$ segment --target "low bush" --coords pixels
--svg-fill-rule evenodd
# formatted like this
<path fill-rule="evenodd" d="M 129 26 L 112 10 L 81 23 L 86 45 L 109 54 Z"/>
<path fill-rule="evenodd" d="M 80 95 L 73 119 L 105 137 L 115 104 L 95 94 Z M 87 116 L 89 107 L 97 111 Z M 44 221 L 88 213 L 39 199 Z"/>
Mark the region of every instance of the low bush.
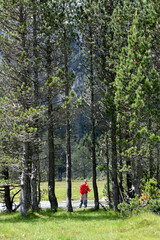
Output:
<path fill-rule="evenodd" d="M 151 211 L 155 213 L 160 214 L 160 200 L 156 199 L 157 200 L 151 200 L 149 203 L 149 207 Z"/>
<path fill-rule="evenodd" d="M 118 207 L 119 210 L 121 215 L 126 216 L 128 216 L 132 214 L 132 213 L 137 214 L 141 211 L 151 211 L 157 214 L 160 214 L 160 192 L 158 188 L 157 187 L 157 181 L 153 178 L 149 180 L 148 180 L 146 184 L 143 192 L 140 196 L 136 194 L 135 193 L 135 197 L 131 199 L 129 203 L 125 203 L 125 202 L 119 204 Z"/>

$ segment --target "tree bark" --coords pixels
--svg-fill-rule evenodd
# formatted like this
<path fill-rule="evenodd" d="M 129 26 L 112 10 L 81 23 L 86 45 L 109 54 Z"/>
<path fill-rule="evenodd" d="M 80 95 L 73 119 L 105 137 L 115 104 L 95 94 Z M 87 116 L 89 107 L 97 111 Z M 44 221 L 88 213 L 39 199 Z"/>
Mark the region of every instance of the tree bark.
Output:
<path fill-rule="evenodd" d="M 127 177 L 126 175 L 127 181 L 127 193 L 130 198 L 134 197 L 133 196 L 132 187 L 132 176 L 130 172 L 130 170 L 127 170 L 127 175 L 126 173 Z M 126 165 L 128 169 L 129 169 L 130 165 L 131 167 L 131 162 L 129 157 L 127 157 L 126 160 Z M 134 163 L 132 164 L 134 171 L 136 171 L 134 168 Z"/>
<path fill-rule="evenodd" d="M 117 157 L 116 140 L 116 116 L 115 111 L 113 106 L 112 112 L 111 127 L 111 132 L 112 148 L 112 189 L 113 193 L 114 209 L 116 211 L 118 211 L 119 197 L 119 192 L 117 174 Z"/>
<path fill-rule="evenodd" d="M 4 200 L 7 211 L 7 212 L 11 213 L 9 212 L 12 212 L 12 203 L 10 195 L 10 187 L 8 186 L 4 186 Z M 9 171 L 7 166 L 4 166 L 3 171 L 2 169 L 2 174 L 4 178 L 4 180 L 9 180 Z"/>
<path fill-rule="evenodd" d="M 159 148 L 159 144 L 157 144 L 157 167 L 156 176 L 158 188 L 160 188 L 160 175 L 159 171 L 160 167 L 160 162 L 159 157 L 160 159 Z"/>
<path fill-rule="evenodd" d="M 119 144 L 119 164 L 121 170 L 123 166 L 122 158 L 122 154 L 121 156 L 122 152 L 122 138 L 121 123 L 119 126 L 119 141 L 120 139 Z M 121 171 L 119 174 L 120 183 L 119 183 L 121 194 L 122 192 L 122 198 L 123 196 L 123 191 L 124 193 L 123 184 L 123 175 Z M 123 199 L 120 200 L 123 201 Z"/>
<path fill-rule="evenodd" d="M 30 171 L 30 167 L 29 158 L 30 154 L 29 143 L 25 142 L 23 145 L 23 166 L 21 178 L 21 200 L 20 211 L 22 216 L 24 216 L 26 215 L 30 205 L 30 176 L 29 178 Z"/>
<path fill-rule="evenodd" d="M 23 166 L 21 178 L 21 206 L 20 211 L 22 216 L 25 216 L 27 213 L 28 209 L 30 205 L 31 199 L 30 179 L 30 149 L 29 142 L 26 141 L 28 140 L 24 140 L 23 147 Z M 26 44 L 26 26 L 25 28 L 26 22 L 26 13 L 24 7 L 24 6 L 21 2 L 20 8 L 19 19 L 20 25 L 22 28 L 21 36 L 22 52 L 23 50 L 26 54 L 27 53 Z M 25 61 L 25 59 L 23 59 L 21 72 L 22 76 L 21 82 L 22 81 L 26 87 L 28 83 L 29 84 L 27 80 L 27 71 L 23 65 Z M 22 103 L 25 110 L 26 109 L 29 107 L 27 101 L 27 99 L 22 99 Z"/>
<path fill-rule="evenodd" d="M 127 171 L 126 175 L 127 185 L 127 194 L 130 198 L 134 197 L 132 189 L 133 184 L 132 180 L 133 182 L 133 175 L 135 176 L 136 169 L 134 159 L 133 160 L 131 164 L 131 160 L 130 157 L 126 157 L 126 161 Z M 129 133 L 125 134 L 125 140 L 129 140 L 130 138 L 129 134 L 127 134 Z M 130 168 L 130 167 L 132 166 L 133 172 L 132 174 Z M 128 124 L 126 127 L 126 131 L 127 131 L 127 127 L 129 128 Z M 126 149 L 130 148 L 129 147 L 127 144 Z"/>
<path fill-rule="evenodd" d="M 98 210 L 99 208 L 99 200 L 97 184 L 96 179 L 97 179 L 96 164 L 96 134 L 95 117 L 95 94 L 94 87 L 95 89 L 94 81 L 93 64 L 93 44 L 92 46 L 93 38 L 92 28 L 90 25 L 90 42 L 91 40 L 90 47 L 90 81 L 91 99 L 91 115 L 92 133 L 92 163 L 93 181 L 94 199 L 94 205 L 95 210 Z"/>
<path fill-rule="evenodd" d="M 135 185 L 135 193 L 139 195 L 139 196 L 141 195 L 140 182 L 142 178 L 143 173 L 142 158 L 139 154 L 141 144 L 139 141 L 137 148 L 137 157 L 138 155 L 137 160 L 137 166 L 136 177 L 134 187 Z"/>
<path fill-rule="evenodd" d="M 149 147 L 149 177 L 152 178 L 153 178 L 154 172 L 154 166 L 153 153 L 152 146 L 150 142 Z M 149 118 L 148 123 L 148 128 L 150 133 L 152 129 L 152 121 L 150 116 Z"/>
<path fill-rule="evenodd" d="M 58 207 L 58 204 L 57 199 L 55 193 L 55 161 L 54 142 L 54 135 L 53 116 L 53 106 L 52 91 L 50 87 L 48 85 L 48 138 L 49 156 L 49 173 L 48 188 L 49 202 L 50 200 L 51 209 L 54 211 L 56 211 Z M 47 75 L 48 81 L 50 78 L 52 73 L 51 66 L 51 61 L 52 63 L 51 56 L 51 51 L 50 36 L 48 36 L 47 43 L 47 67 Z"/>
<path fill-rule="evenodd" d="M 37 192 L 37 168 L 36 159 L 32 159 L 31 170 L 32 168 L 31 173 L 31 198 L 32 210 L 34 211 L 38 211 L 39 207 L 38 208 Z"/>
<path fill-rule="evenodd" d="M 110 174 L 109 165 L 110 161 L 109 156 L 109 148 L 108 137 L 108 133 L 106 133 L 106 151 L 107 165 L 107 192 L 109 204 L 111 207 L 111 200 L 110 185 Z"/>
<path fill-rule="evenodd" d="M 70 123 L 70 105 L 67 101 L 66 104 L 66 182 L 67 192 L 66 203 L 66 207 L 68 212 L 72 212 L 73 211 L 71 199 L 72 194 L 71 175 L 71 141 L 70 134 L 71 130 Z M 64 56 L 65 74 L 65 96 L 67 100 L 69 96 L 70 86 L 69 81 L 68 62 L 68 58 L 67 43 L 67 39 L 66 30 L 64 26 L 63 40 L 64 42 Z"/>
<path fill-rule="evenodd" d="M 38 211 L 39 207 L 38 209 L 37 189 L 37 173 L 39 168 L 36 166 L 41 163 L 39 163 L 39 148 L 37 143 L 39 136 L 39 126 L 38 119 L 36 120 L 36 124 L 37 132 L 35 138 L 36 141 L 33 148 L 33 152 L 32 155 L 33 155 L 31 167 L 31 196 L 32 210 L 34 211 Z M 33 3 L 33 54 L 35 59 L 34 64 L 34 90 L 35 106 L 36 108 L 39 104 L 38 105 L 39 99 L 39 92 L 38 73 L 38 66 L 37 61 L 38 55 L 37 46 L 38 48 L 37 37 L 37 19 L 36 4 L 34 0 Z"/>

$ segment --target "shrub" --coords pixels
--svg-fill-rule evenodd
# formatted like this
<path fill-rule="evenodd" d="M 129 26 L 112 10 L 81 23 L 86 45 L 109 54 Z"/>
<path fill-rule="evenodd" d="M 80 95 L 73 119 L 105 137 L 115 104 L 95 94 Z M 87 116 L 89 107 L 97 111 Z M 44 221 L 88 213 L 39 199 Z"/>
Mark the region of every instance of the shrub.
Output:
<path fill-rule="evenodd" d="M 124 203 L 126 202 L 121 203 L 118 205 L 118 209 L 120 210 L 121 215 L 125 216 L 129 216 L 132 213 L 136 213 L 136 214 L 140 212 L 140 206 L 141 208 L 139 197 L 136 193 L 135 195 L 135 198 L 132 198 L 130 201 L 130 203 Z"/>
<path fill-rule="evenodd" d="M 158 199 L 149 201 L 149 206 L 150 210 L 158 214 L 160 214 L 160 200 L 156 200 Z"/>
<path fill-rule="evenodd" d="M 138 194 L 135 194 L 135 197 L 131 199 L 130 203 L 131 209 L 131 211 L 135 213 L 139 213 L 140 211 L 141 206 L 140 201 Z"/>
<path fill-rule="evenodd" d="M 151 179 L 149 179 L 146 184 L 143 194 L 145 194 L 143 195 L 149 198 L 147 199 L 157 199 L 159 195 L 159 191 L 157 187 L 157 181 L 153 178 Z"/>
<path fill-rule="evenodd" d="M 131 211 L 131 209 L 130 204 L 123 202 L 124 203 L 120 203 L 118 206 L 118 210 L 119 209 L 121 215 L 124 216 L 129 216 Z"/>

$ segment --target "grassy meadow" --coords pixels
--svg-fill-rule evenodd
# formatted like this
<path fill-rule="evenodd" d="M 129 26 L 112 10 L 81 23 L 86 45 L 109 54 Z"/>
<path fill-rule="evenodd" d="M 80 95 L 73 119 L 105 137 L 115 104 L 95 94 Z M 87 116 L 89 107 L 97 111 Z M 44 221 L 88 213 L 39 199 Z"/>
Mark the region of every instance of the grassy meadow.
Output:
<path fill-rule="evenodd" d="M 56 195 L 58 202 L 64 201 L 66 198 L 66 182 L 64 181 L 60 182 L 56 182 L 55 185 L 55 189 Z M 83 179 L 82 181 L 78 180 L 73 180 L 72 183 L 72 200 L 78 200 L 80 199 L 80 195 L 79 190 L 81 183 L 83 183 Z M 47 202 L 48 198 L 48 194 L 47 190 L 48 184 L 47 182 L 43 182 L 42 184 L 41 182 L 42 197 L 42 201 L 46 200 Z M 99 194 L 99 199 L 102 199 L 103 195 L 103 190 L 106 183 L 106 181 L 97 181 L 97 183 Z M 92 183 L 91 181 L 88 181 L 88 184 L 91 189 L 92 189 L 91 192 L 88 193 L 88 200 L 93 200 L 94 198 L 93 192 Z"/>
<path fill-rule="evenodd" d="M 65 180 L 60 182 L 56 181 L 55 186 L 55 190 L 58 202 L 61 202 L 66 200 L 66 184 Z M 83 180 L 72 180 L 72 200 L 79 200 L 80 198 L 79 190 L 81 182 L 82 184 L 83 182 Z M 48 201 L 48 183 L 46 182 L 42 182 L 41 185 L 41 189 L 42 197 L 41 201 Z M 103 195 L 103 190 L 106 183 L 106 181 L 102 180 L 104 181 L 97 181 L 98 188 L 99 194 L 99 199 L 102 199 Z M 94 191 L 92 191 L 88 193 L 88 200 L 92 200 L 94 199 L 93 192 Z M 20 192 L 19 195 L 18 193 L 14 199 L 15 202 L 19 202 L 20 196 Z M 17 188 L 11 191 L 11 196 L 15 194 L 19 189 L 20 188 Z M 88 181 L 88 184 L 91 189 L 93 189 L 92 186 L 92 182 L 90 181 Z M 1 198 L 0 197 L 0 202 L 4 201 Z"/>
<path fill-rule="evenodd" d="M 98 212 L 91 209 L 82 209 L 75 209 L 73 213 L 68 213 L 60 208 L 55 214 L 50 209 L 32 213 L 34 212 L 29 212 L 26 217 L 21 217 L 20 212 L 8 214 L 4 212 L 0 214 L 0 240 L 20 240 L 24 239 L 29 240 L 135 240 L 139 239 L 144 240 L 149 240 L 160 239 L 160 216 L 148 212 L 137 215 L 134 215 L 130 217 L 123 217 L 118 213 L 111 211 L 105 211 L 101 208 Z M 66 183 L 64 182 L 56 182 L 56 193 L 58 201 L 64 201 L 66 197 Z M 82 181 L 72 181 L 72 200 L 79 200 L 79 187 Z M 103 189 L 106 181 L 98 181 L 98 187 L 100 199 L 103 197 Z M 48 200 L 47 191 L 47 183 L 42 183 L 41 188 L 44 193 L 43 200 Z M 89 195 L 89 199 L 93 199 L 93 190 Z M 91 182 L 88 182 L 89 186 L 92 188 Z"/>
<path fill-rule="evenodd" d="M 150 213 L 139 214 L 139 215 L 126 218 L 120 216 L 116 213 L 112 211 L 107 212 L 103 210 L 96 211 L 92 211 L 91 209 L 84 210 L 84 209 L 77 210 L 71 213 L 68 213 L 63 210 L 59 209 L 58 212 L 54 213 L 50 210 L 41 211 L 37 213 L 30 213 L 25 217 L 21 217 L 19 212 L 10 214 L 2 213 L 0 215 L 0 240 L 20 240 L 24 239 L 29 240 L 94 240 L 138 240 L 136 239 L 145 240 L 149 240 L 160 239 L 160 217 L 154 214 Z"/>

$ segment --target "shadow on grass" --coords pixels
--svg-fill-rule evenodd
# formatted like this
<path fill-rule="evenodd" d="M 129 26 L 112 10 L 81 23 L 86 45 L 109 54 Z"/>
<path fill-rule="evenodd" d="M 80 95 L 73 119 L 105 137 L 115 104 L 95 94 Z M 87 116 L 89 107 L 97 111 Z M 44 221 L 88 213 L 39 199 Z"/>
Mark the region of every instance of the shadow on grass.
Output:
<path fill-rule="evenodd" d="M 84 209 L 76 210 L 73 212 L 66 212 L 65 210 L 59 209 L 55 214 L 52 210 L 48 209 L 46 210 L 41 210 L 38 212 L 33 212 L 35 213 L 30 212 L 24 217 L 21 216 L 19 212 L 7 214 L 8 213 L 1 213 L 0 216 L 0 222 L 6 222 L 13 223 L 26 222 L 30 223 L 34 222 L 53 221 L 51 220 L 62 221 L 70 220 L 77 221 L 84 221 L 82 222 L 89 221 L 93 221 L 114 220 L 123 219 L 116 212 L 110 211 L 99 210 L 97 211 L 90 209 Z"/>

